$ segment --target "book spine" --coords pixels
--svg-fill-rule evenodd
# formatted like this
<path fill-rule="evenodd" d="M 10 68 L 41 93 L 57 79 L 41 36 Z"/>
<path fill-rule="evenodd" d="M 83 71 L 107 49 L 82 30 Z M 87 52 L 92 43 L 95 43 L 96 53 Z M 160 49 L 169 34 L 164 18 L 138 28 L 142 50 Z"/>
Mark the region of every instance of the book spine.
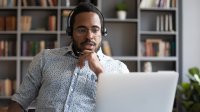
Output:
<path fill-rule="evenodd" d="M 0 16 L 0 31 L 5 31 L 5 17 L 4 16 Z"/>

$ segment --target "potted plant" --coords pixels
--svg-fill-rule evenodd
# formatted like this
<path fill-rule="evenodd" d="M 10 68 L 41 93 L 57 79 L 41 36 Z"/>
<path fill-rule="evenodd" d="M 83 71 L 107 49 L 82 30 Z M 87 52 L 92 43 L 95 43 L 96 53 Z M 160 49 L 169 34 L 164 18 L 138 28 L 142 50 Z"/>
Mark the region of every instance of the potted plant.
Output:
<path fill-rule="evenodd" d="M 116 8 L 117 13 L 117 17 L 122 20 L 126 19 L 127 11 L 127 4 L 126 3 L 122 1 L 122 2 L 117 3 L 115 8 Z"/>
<path fill-rule="evenodd" d="M 199 68 L 195 67 L 193 67 L 188 70 L 189 74 L 188 73 L 189 82 L 183 82 L 177 86 L 179 87 L 177 88 L 180 93 L 181 97 L 181 103 L 186 112 L 200 112 L 200 72 Z"/>

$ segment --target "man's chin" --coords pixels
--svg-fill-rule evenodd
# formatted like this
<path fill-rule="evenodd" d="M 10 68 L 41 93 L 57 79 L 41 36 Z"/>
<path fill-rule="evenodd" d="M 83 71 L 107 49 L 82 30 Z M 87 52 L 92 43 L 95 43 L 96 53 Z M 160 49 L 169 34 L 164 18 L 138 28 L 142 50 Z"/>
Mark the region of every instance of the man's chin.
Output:
<path fill-rule="evenodd" d="M 93 52 L 97 51 L 94 49 L 83 49 L 82 52 L 86 50 L 88 50 Z"/>

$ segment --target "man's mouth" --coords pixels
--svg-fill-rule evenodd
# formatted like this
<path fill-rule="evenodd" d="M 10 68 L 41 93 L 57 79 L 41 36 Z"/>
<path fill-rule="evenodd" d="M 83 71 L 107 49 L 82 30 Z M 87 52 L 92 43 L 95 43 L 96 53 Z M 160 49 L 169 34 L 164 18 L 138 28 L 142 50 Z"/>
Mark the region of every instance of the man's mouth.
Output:
<path fill-rule="evenodd" d="M 82 50 L 94 50 L 96 45 L 96 43 L 92 41 L 88 40 L 85 41 L 80 44 L 82 48 Z"/>
<path fill-rule="evenodd" d="M 87 45 L 92 46 L 96 46 L 96 43 L 92 41 L 87 41 L 82 43 L 81 42 L 81 46 L 86 46 Z"/>
<path fill-rule="evenodd" d="M 94 49 L 95 45 L 96 44 L 94 44 L 90 42 L 91 43 L 87 43 L 83 45 L 83 48 L 86 49 L 90 50 Z"/>

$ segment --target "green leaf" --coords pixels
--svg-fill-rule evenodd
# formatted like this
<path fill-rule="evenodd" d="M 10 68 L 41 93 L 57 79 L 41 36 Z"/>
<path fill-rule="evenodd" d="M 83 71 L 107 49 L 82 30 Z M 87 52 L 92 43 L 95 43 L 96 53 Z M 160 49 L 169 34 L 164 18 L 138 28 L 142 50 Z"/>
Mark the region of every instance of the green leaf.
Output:
<path fill-rule="evenodd" d="M 116 4 L 116 9 L 117 11 L 121 10 L 125 10 L 126 11 L 128 7 L 126 3 L 124 2 L 120 2 Z"/>
<path fill-rule="evenodd" d="M 184 90 L 186 91 L 190 89 L 190 84 L 186 82 L 183 82 L 181 85 Z"/>
<path fill-rule="evenodd" d="M 194 76 L 194 74 L 198 74 L 196 75 L 200 76 L 200 71 L 197 67 L 193 67 L 189 69 L 189 73 Z"/>

